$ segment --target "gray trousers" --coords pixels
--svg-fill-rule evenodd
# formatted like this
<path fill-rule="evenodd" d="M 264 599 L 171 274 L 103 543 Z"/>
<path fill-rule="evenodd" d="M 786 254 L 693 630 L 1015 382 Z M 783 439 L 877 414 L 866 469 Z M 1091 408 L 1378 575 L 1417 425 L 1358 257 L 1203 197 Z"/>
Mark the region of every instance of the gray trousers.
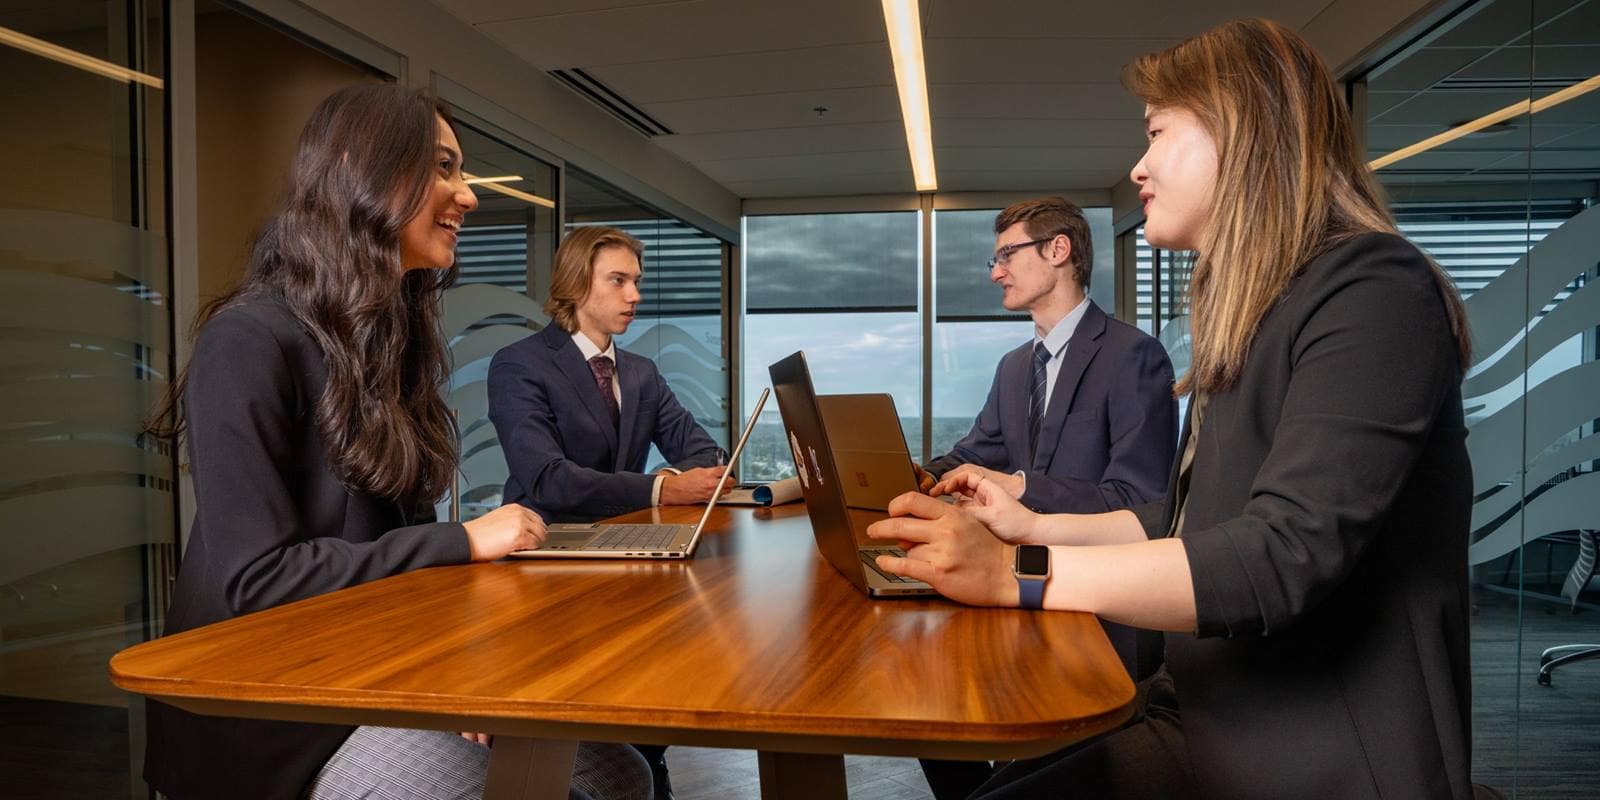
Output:
<path fill-rule="evenodd" d="M 475 800 L 483 796 L 490 749 L 450 732 L 361 726 L 357 728 L 329 760 L 308 788 L 308 800 Z M 652 800 L 652 778 L 648 764 L 630 745 L 581 742 L 577 750 L 571 796 L 576 800 Z"/>

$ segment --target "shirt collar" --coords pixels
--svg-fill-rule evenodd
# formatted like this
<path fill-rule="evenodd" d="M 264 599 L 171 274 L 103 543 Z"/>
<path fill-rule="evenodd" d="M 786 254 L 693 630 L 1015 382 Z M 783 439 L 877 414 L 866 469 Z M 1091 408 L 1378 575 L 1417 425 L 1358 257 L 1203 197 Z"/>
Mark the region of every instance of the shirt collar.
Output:
<path fill-rule="evenodd" d="M 615 336 L 605 351 L 601 351 L 587 335 L 580 331 L 572 332 L 571 337 L 579 349 L 582 356 L 586 362 L 598 355 L 603 355 L 616 364 L 615 345 Z"/>
<path fill-rule="evenodd" d="M 1086 313 L 1089 301 L 1087 296 L 1057 324 L 1042 340 L 1036 336 L 1036 341 L 1043 341 L 1052 357 L 1058 356 L 1071 338 Z"/>

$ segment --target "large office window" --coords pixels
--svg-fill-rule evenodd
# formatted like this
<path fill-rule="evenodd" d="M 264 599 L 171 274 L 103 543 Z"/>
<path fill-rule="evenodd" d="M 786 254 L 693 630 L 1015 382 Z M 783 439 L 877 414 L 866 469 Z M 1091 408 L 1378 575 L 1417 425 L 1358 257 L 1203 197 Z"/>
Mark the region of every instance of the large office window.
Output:
<path fill-rule="evenodd" d="M 921 447 L 921 342 L 919 308 L 920 212 L 751 216 L 744 220 L 743 276 L 745 315 L 742 331 L 745 419 L 761 390 L 771 384 L 766 366 L 800 349 L 805 351 L 818 393 L 888 392 L 893 397 L 909 444 L 915 453 Z M 742 477 L 758 480 L 788 477 L 793 471 L 776 405 L 770 404 L 746 449 Z"/>
<path fill-rule="evenodd" d="M 893 395 L 911 455 L 916 459 L 945 453 L 970 429 L 985 400 L 1001 356 L 1031 339 L 1034 328 L 1026 311 L 1007 312 L 1001 305 L 1002 290 L 991 282 L 987 263 L 993 252 L 996 208 L 933 211 L 931 252 L 923 252 L 921 211 L 746 217 L 745 224 L 743 361 L 746 413 L 767 380 L 766 365 L 797 350 L 805 350 L 820 393 L 874 392 Z M 1095 242 L 1093 295 L 1108 314 L 1115 311 L 1110 209 L 1084 209 Z M 757 429 L 745 467 L 747 476 L 759 479 L 786 476 L 793 470 L 775 415 Z M 933 281 L 933 308 L 922 308 L 923 281 Z M 929 413 L 929 436 L 923 434 L 922 414 Z M 927 371 L 929 393 L 923 394 L 923 370 Z M 925 324 L 932 334 L 924 341 Z"/>
<path fill-rule="evenodd" d="M 935 316 L 931 349 L 932 420 L 929 456 L 944 454 L 969 431 L 986 398 L 1001 356 L 1031 340 L 1035 331 L 1027 311 L 1007 311 L 1001 304 L 1002 289 L 992 283 L 988 266 L 995 244 L 994 222 L 999 208 L 971 210 L 941 210 L 934 213 L 933 273 L 935 277 Z M 1094 246 L 1090 295 L 1108 314 L 1115 314 L 1112 219 L 1109 207 L 1083 208 Z"/>
<path fill-rule="evenodd" d="M 993 254 L 995 236 L 993 229 L 997 209 L 936 211 L 934 219 L 935 324 L 932 351 L 932 397 L 933 421 L 929 451 L 935 456 L 948 452 L 958 440 L 967 434 L 984 403 L 1001 357 L 1033 337 L 1033 323 L 1026 312 L 1008 312 L 1000 304 L 1001 289 L 991 282 L 988 262 Z"/>

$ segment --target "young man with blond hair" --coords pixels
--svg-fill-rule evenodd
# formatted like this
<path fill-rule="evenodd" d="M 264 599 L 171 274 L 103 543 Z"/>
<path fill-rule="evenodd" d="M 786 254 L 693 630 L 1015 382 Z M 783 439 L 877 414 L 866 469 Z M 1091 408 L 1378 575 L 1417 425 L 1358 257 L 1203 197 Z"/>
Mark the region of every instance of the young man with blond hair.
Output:
<path fill-rule="evenodd" d="M 721 449 L 678 401 L 652 360 L 618 348 L 613 338 L 627 331 L 640 304 L 642 242 L 618 228 L 582 227 L 567 235 L 556 254 L 550 295 L 544 306 L 552 321 L 543 331 L 503 348 L 492 360 L 488 377 L 489 413 L 504 451 L 510 473 L 504 499 L 534 508 L 550 521 L 590 521 L 663 504 L 697 504 L 707 502 L 720 477 Z M 652 443 L 673 466 L 653 475 L 644 472 Z"/>

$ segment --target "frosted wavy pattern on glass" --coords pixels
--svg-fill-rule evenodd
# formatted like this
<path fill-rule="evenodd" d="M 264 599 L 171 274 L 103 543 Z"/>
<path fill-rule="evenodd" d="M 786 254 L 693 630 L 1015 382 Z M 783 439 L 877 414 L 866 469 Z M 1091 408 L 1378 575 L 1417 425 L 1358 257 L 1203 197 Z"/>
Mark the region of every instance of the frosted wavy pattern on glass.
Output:
<path fill-rule="evenodd" d="M 1 585 L 10 585 L 68 563 L 122 549 L 168 541 L 172 527 L 172 459 L 162 448 L 142 442 L 138 434 L 144 417 L 165 388 L 170 334 L 165 296 L 137 276 L 164 272 L 165 240 L 116 221 L 59 212 L 9 209 L 0 212 L 0 295 L 8 299 L 0 305 L 0 515 Z"/>
<path fill-rule="evenodd" d="M 510 472 L 488 416 L 487 365 L 497 351 L 532 334 L 550 322 L 538 304 L 520 292 L 486 283 L 455 287 L 444 293 L 442 315 L 443 330 L 452 350 L 453 368 L 446 401 L 456 413 L 461 434 L 462 461 L 459 476 L 463 518 L 471 518 L 499 505 Z M 709 430 L 723 430 L 727 424 L 723 370 L 720 355 L 679 327 L 669 323 L 656 323 L 640 330 L 625 346 L 631 351 L 655 361 L 680 402 Z M 533 327 L 500 322 L 509 318 L 521 319 Z M 449 513 L 447 502 L 437 508 L 442 519 Z"/>
<path fill-rule="evenodd" d="M 1590 207 L 1549 232 L 1501 274 L 1466 299 L 1477 362 L 1463 388 L 1469 423 L 1468 449 L 1472 457 L 1475 496 L 1470 564 L 1485 563 L 1549 533 L 1595 527 L 1600 519 L 1600 481 L 1592 467 L 1600 452 L 1594 421 L 1600 417 L 1600 362 L 1591 358 L 1593 330 L 1600 322 L 1600 292 L 1586 276 L 1600 260 L 1600 208 Z"/>
<path fill-rule="evenodd" d="M 536 332 L 550 322 L 538 303 L 521 292 L 503 286 L 482 283 L 454 286 L 443 294 L 441 320 L 442 330 L 450 344 L 453 368 L 446 396 L 448 406 L 456 413 L 461 439 L 462 460 L 457 477 L 462 519 L 471 519 L 499 505 L 508 475 L 507 465 L 489 420 L 486 376 L 489 362 L 497 351 Z M 449 516 L 448 501 L 436 507 L 442 520 Z M 506 324 L 509 319 L 521 320 L 524 324 Z"/>

